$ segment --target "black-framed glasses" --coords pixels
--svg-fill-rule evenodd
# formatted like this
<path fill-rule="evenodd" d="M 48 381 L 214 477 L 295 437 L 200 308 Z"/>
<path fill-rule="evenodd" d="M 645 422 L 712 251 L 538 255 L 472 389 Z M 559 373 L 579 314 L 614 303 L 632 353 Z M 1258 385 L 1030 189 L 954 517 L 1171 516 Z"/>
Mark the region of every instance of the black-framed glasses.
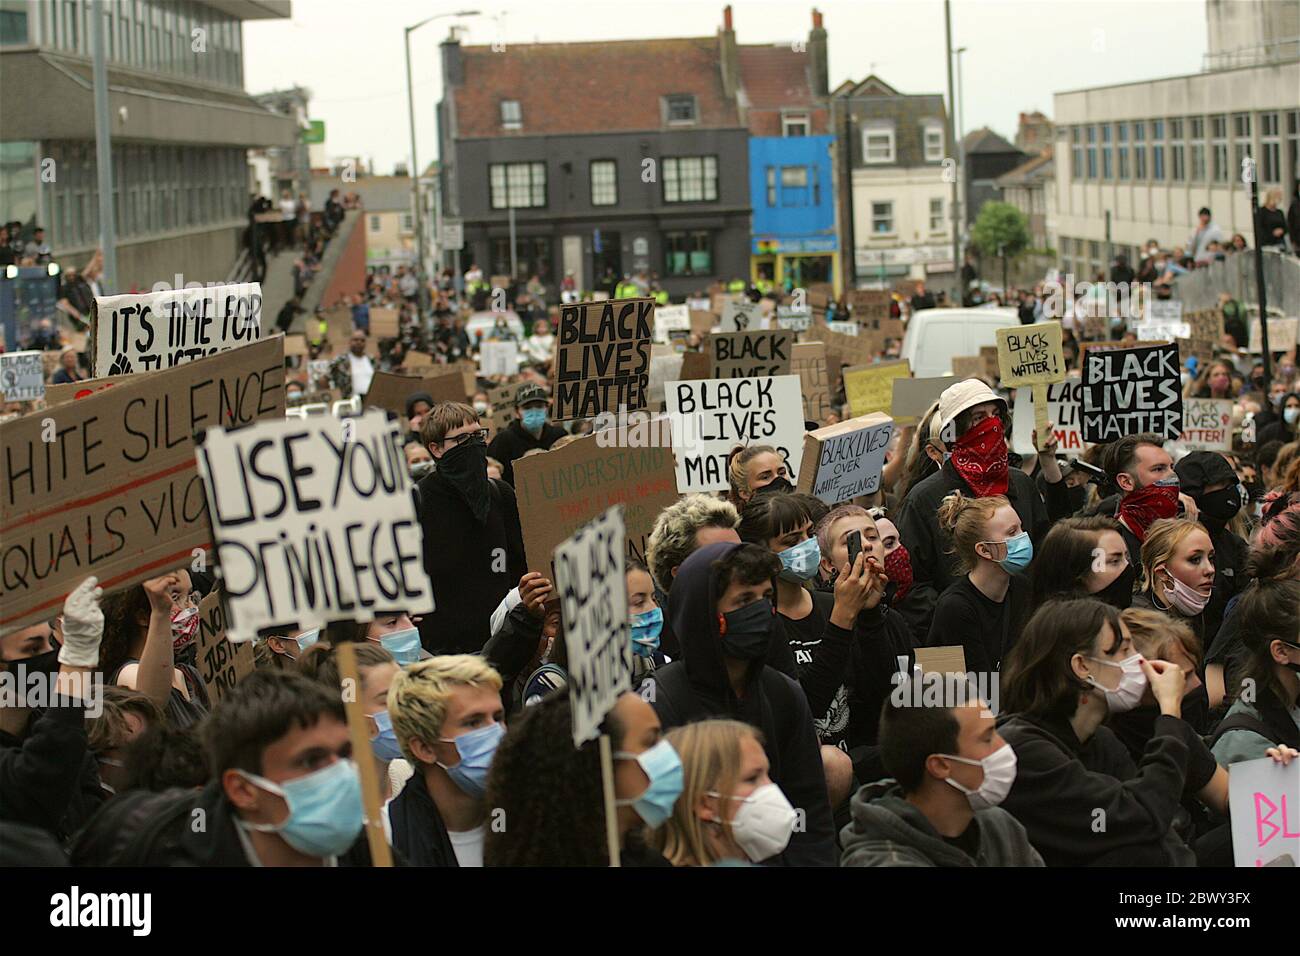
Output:
<path fill-rule="evenodd" d="M 481 443 L 486 444 L 489 431 L 485 427 L 474 431 L 468 432 L 458 436 L 450 437 L 444 439 L 444 443 L 450 443 L 452 447 L 458 447 L 467 443 Z"/>

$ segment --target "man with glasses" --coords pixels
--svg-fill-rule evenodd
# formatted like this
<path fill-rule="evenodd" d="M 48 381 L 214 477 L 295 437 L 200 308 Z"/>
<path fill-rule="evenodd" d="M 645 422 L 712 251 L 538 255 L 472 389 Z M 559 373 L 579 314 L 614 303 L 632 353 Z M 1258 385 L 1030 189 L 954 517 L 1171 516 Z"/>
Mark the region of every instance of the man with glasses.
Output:
<path fill-rule="evenodd" d="M 425 567 L 432 581 L 436 608 L 420 622 L 421 645 L 432 654 L 478 653 L 489 638 L 491 613 L 527 570 L 519 514 L 514 491 L 508 483 L 487 477 L 487 433 L 472 406 L 457 402 L 440 402 L 433 406 L 421 424 L 421 440 L 434 458 L 434 471 L 417 484 L 419 515 L 423 531 Z"/>

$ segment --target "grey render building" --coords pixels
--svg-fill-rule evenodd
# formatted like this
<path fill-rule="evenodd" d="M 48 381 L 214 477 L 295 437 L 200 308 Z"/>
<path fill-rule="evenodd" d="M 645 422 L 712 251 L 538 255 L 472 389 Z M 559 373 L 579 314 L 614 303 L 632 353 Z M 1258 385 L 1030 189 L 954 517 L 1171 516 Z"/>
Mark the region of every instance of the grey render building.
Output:
<path fill-rule="evenodd" d="M 290 17 L 290 0 L 133 0 L 104 4 L 113 161 L 118 274 L 115 292 L 148 288 L 181 272 L 186 282 L 224 280 L 236 259 L 249 205 L 249 147 L 292 146 L 299 136 L 296 121 L 265 109 L 243 90 L 242 23 L 246 20 Z M 58 261 L 80 269 L 99 244 L 98 205 L 92 70 L 92 4 L 85 1 L 6 0 L 0 20 L 0 217 L 43 226 Z"/>
<path fill-rule="evenodd" d="M 438 110 L 443 217 L 463 221 L 465 248 L 449 263 L 461 271 L 476 262 L 488 276 L 510 274 L 509 220 L 512 207 L 516 223 L 516 279 L 539 275 L 553 301 L 564 273 L 572 271 L 578 290 L 601 289 L 606 274 L 657 273 L 663 288 L 674 298 L 749 274 L 750 196 L 748 177 L 748 129 L 738 110 L 739 65 L 734 32 L 724 27 L 716 37 L 510 46 L 496 53 L 491 47 L 462 47 L 454 37 L 441 45 L 444 91 Z"/>

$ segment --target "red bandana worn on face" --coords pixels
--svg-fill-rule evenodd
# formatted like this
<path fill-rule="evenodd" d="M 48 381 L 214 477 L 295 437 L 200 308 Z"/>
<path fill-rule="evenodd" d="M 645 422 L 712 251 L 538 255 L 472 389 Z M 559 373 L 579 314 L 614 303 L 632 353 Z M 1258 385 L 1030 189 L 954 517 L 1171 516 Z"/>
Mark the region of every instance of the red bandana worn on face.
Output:
<path fill-rule="evenodd" d="M 899 604 L 905 599 L 913 584 L 913 573 L 910 560 L 910 556 L 906 548 L 900 544 L 885 557 L 884 568 L 889 581 L 894 583 L 896 587 L 894 602 Z"/>
<path fill-rule="evenodd" d="M 1149 485 L 1126 494 L 1121 501 L 1117 511 L 1117 518 L 1142 542 L 1150 525 L 1158 519 L 1173 518 L 1177 513 L 1179 489 L 1177 485 L 1162 486 L 1156 485 Z"/>
<path fill-rule="evenodd" d="M 970 429 L 958 439 L 952 450 L 951 461 L 956 471 L 967 482 L 977 498 L 1006 494 L 1009 485 L 1008 451 L 1001 419 L 993 415 Z"/>

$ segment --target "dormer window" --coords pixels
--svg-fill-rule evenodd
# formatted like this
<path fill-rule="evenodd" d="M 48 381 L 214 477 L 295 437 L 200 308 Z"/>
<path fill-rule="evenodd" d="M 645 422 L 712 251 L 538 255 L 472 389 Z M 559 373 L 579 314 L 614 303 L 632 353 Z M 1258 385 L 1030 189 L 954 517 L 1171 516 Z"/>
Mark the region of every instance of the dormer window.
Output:
<path fill-rule="evenodd" d="M 693 94 L 671 94 L 664 97 L 664 111 L 667 125 L 694 125 L 697 121 L 697 108 L 696 99 Z"/>
<path fill-rule="evenodd" d="M 503 100 L 501 103 L 501 121 L 504 129 L 522 129 L 522 114 L 520 104 L 517 100 Z"/>

